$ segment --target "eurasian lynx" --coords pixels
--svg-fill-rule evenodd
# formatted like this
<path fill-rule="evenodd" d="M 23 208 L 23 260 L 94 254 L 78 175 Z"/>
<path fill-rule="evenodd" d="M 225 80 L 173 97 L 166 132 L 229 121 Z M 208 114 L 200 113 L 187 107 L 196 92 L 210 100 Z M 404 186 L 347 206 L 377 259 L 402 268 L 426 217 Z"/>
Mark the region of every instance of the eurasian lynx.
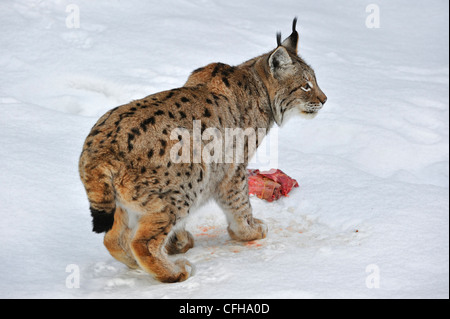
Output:
<path fill-rule="evenodd" d="M 164 282 L 183 281 L 189 277 L 191 265 L 183 258 L 172 263 L 166 255 L 184 252 L 193 246 L 193 236 L 184 229 L 184 220 L 192 210 L 211 198 L 216 200 L 227 216 L 229 234 L 233 239 L 246 241 L 264 238 L 268 230 L 263 221 L 253 217 L 249 199 L 246 168 L 248 160 L 255 150 L 246 147 L 243 162 L 214 161 L 210 162 L 192 160 L 198 155 L 191 137 L 183 143 L 189 143 L 190 162 L 176 160 L 178 152 L 171 152 L 172 148 L 182 142 L 183 136 L 172 133 L 180 128 L 192 133 L 195 123 L 200 124 L 202 133 L 208 128 L 215 128 L 218 133 L 225 134 L 225 128 L 270 129 L 274 123 L 281 125 L 287 113 L 293 110 L 310 117 L 315 115 L 327 99 L 317 84 L 314 72 L 297 54 L 298 33 L 295 29 L 295 18 L 292 34 L 281 43 L 281 34 L 277 35 L 278 48 L 237 66 L 214 63 L 194 71 L 183 87 L 155 94 L 112 109 L 99 119 L 86 139 L 79 163 L 79 171 L 86 190 L 93 219 L 93 232 L 106 232 L 103 242 L 113 257 L 132 268 L 141 268 Z M 206 141 L 200 140 L 201 147 L 205 146 Z"/>

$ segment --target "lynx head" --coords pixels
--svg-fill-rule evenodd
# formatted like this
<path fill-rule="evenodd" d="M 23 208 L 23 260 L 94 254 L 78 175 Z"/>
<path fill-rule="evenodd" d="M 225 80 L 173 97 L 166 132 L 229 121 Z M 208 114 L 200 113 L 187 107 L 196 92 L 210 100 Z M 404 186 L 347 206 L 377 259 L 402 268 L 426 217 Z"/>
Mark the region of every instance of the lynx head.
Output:
<path fill-rule="evenodd" d="M 317 113 L 322 107 L 327 99 L 326 95 L 322 92 L 317 83 L 314 71 L 297 53 L 299 33 L 296 30 L 297 17 L 293 20 L 292 34 L 281 43 L 281 33 L 277 33 L 277 41 L 278 47 L 268 54 L 267 67 L 268 79 L 272 87 L 272 111 L 275 121 L 279 126 L 286 121 L 288 114 L 297 113 L 306 118 L 314 118 Z"/>

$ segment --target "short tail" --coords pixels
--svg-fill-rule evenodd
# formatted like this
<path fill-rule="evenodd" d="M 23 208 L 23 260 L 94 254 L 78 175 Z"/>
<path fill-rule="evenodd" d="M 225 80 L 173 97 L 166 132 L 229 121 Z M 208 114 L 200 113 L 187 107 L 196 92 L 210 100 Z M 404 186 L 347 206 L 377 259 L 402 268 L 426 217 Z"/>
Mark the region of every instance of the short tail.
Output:
<path fill-rule="evenodd" d="M 90 168 L 90 165 L 82 165 L 80 162 L 80 177 L 85 187 L 90 205 L 93 227 L 93 231 L 97 233 L 107 232 L 112 228 L 114 221 L 114 215 L 116 207 L 115 194 L 110 170 L 101 165 Z"/>
<path fill-rule="evenodd" d="M 91 215 L 93 219 L 92 221 L 93 227 L 93 232 L 100 233 L 107 232 L 112 228 L 114 221 L 114 217 L 115 207 L 112 212 L 102 211 L 103 210 L 98 210 L 90 206 Z"/>

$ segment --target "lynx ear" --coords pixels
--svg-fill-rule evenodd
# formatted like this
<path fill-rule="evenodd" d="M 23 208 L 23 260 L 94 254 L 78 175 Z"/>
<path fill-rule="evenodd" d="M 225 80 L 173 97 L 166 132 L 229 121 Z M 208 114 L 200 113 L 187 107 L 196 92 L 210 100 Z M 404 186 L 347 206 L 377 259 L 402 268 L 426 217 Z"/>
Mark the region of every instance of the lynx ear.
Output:
<path fill-rule="evenodd" d="M 273 75 L 277 75 L 281 70 L 285 69 L 293 63 L 289 54 L 284 46 L 279 46 L 269 57 L 268 61 L 270 70 Z"/>
<path fill-rule="evenodd" d="M 292 32 L 290 36 L 284 40 L 284 41 L 280 44 L 292 52 L 296 54 L 297 54 L 298 45 L 298 41 L 299 37 L 298 33 L 296 30 L 297 17 L 295 17 L 293 21 L 292 30 Z"/>

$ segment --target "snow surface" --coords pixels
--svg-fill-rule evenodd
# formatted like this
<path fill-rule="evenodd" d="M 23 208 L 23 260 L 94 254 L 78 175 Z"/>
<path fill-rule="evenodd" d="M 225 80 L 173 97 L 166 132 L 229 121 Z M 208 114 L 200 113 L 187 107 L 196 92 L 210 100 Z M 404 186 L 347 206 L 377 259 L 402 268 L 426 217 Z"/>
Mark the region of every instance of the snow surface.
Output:
<path fill-rule="evenodd" d="M 0 298 L 449 298 L 449 90 L 448 1 L 376 1 L 380 14 L 380 28 L 368 28 L 366 7 L 375 1 L 223 0 L 164 1 L 112 0 L 18 0 L 0 2 L 0 169 Z M 288 36 L 293 16 L 298 16 L 300 35 L 300 53 L 315 69 L 319 83 L 329 100 L 315 120 L 293 119 L 279 130 L 279 168 L 298 180 L 300 185 L 289 196 L 271 204 L 252 197 L 254 214 L 269 224 L 267 239 L 249 243 L 230 241 L 223 214 L 213 202 L 205 206 L 188 221 L 188 228 L 195 236 L 196 246 L 185 254 L 196 266 L 196 274 L 183 283 L 160 284 L 141 271 L 130 270 L 110 256 L 103 245 L 101 235 L 92 233 L 87 199 L 77 173 L 77 164 L 83 141 L 97 118 L 111 108 L 162 90 L 182 86 L 193 69 L 217 61 L 235 65 L 274 48 L 276 30 Z M 80 10 L 80 28 L 70 28 L 70 9 L 73 4 Z M 72 279 L 79 271 L 79 288 L 71 288 Z"/>

